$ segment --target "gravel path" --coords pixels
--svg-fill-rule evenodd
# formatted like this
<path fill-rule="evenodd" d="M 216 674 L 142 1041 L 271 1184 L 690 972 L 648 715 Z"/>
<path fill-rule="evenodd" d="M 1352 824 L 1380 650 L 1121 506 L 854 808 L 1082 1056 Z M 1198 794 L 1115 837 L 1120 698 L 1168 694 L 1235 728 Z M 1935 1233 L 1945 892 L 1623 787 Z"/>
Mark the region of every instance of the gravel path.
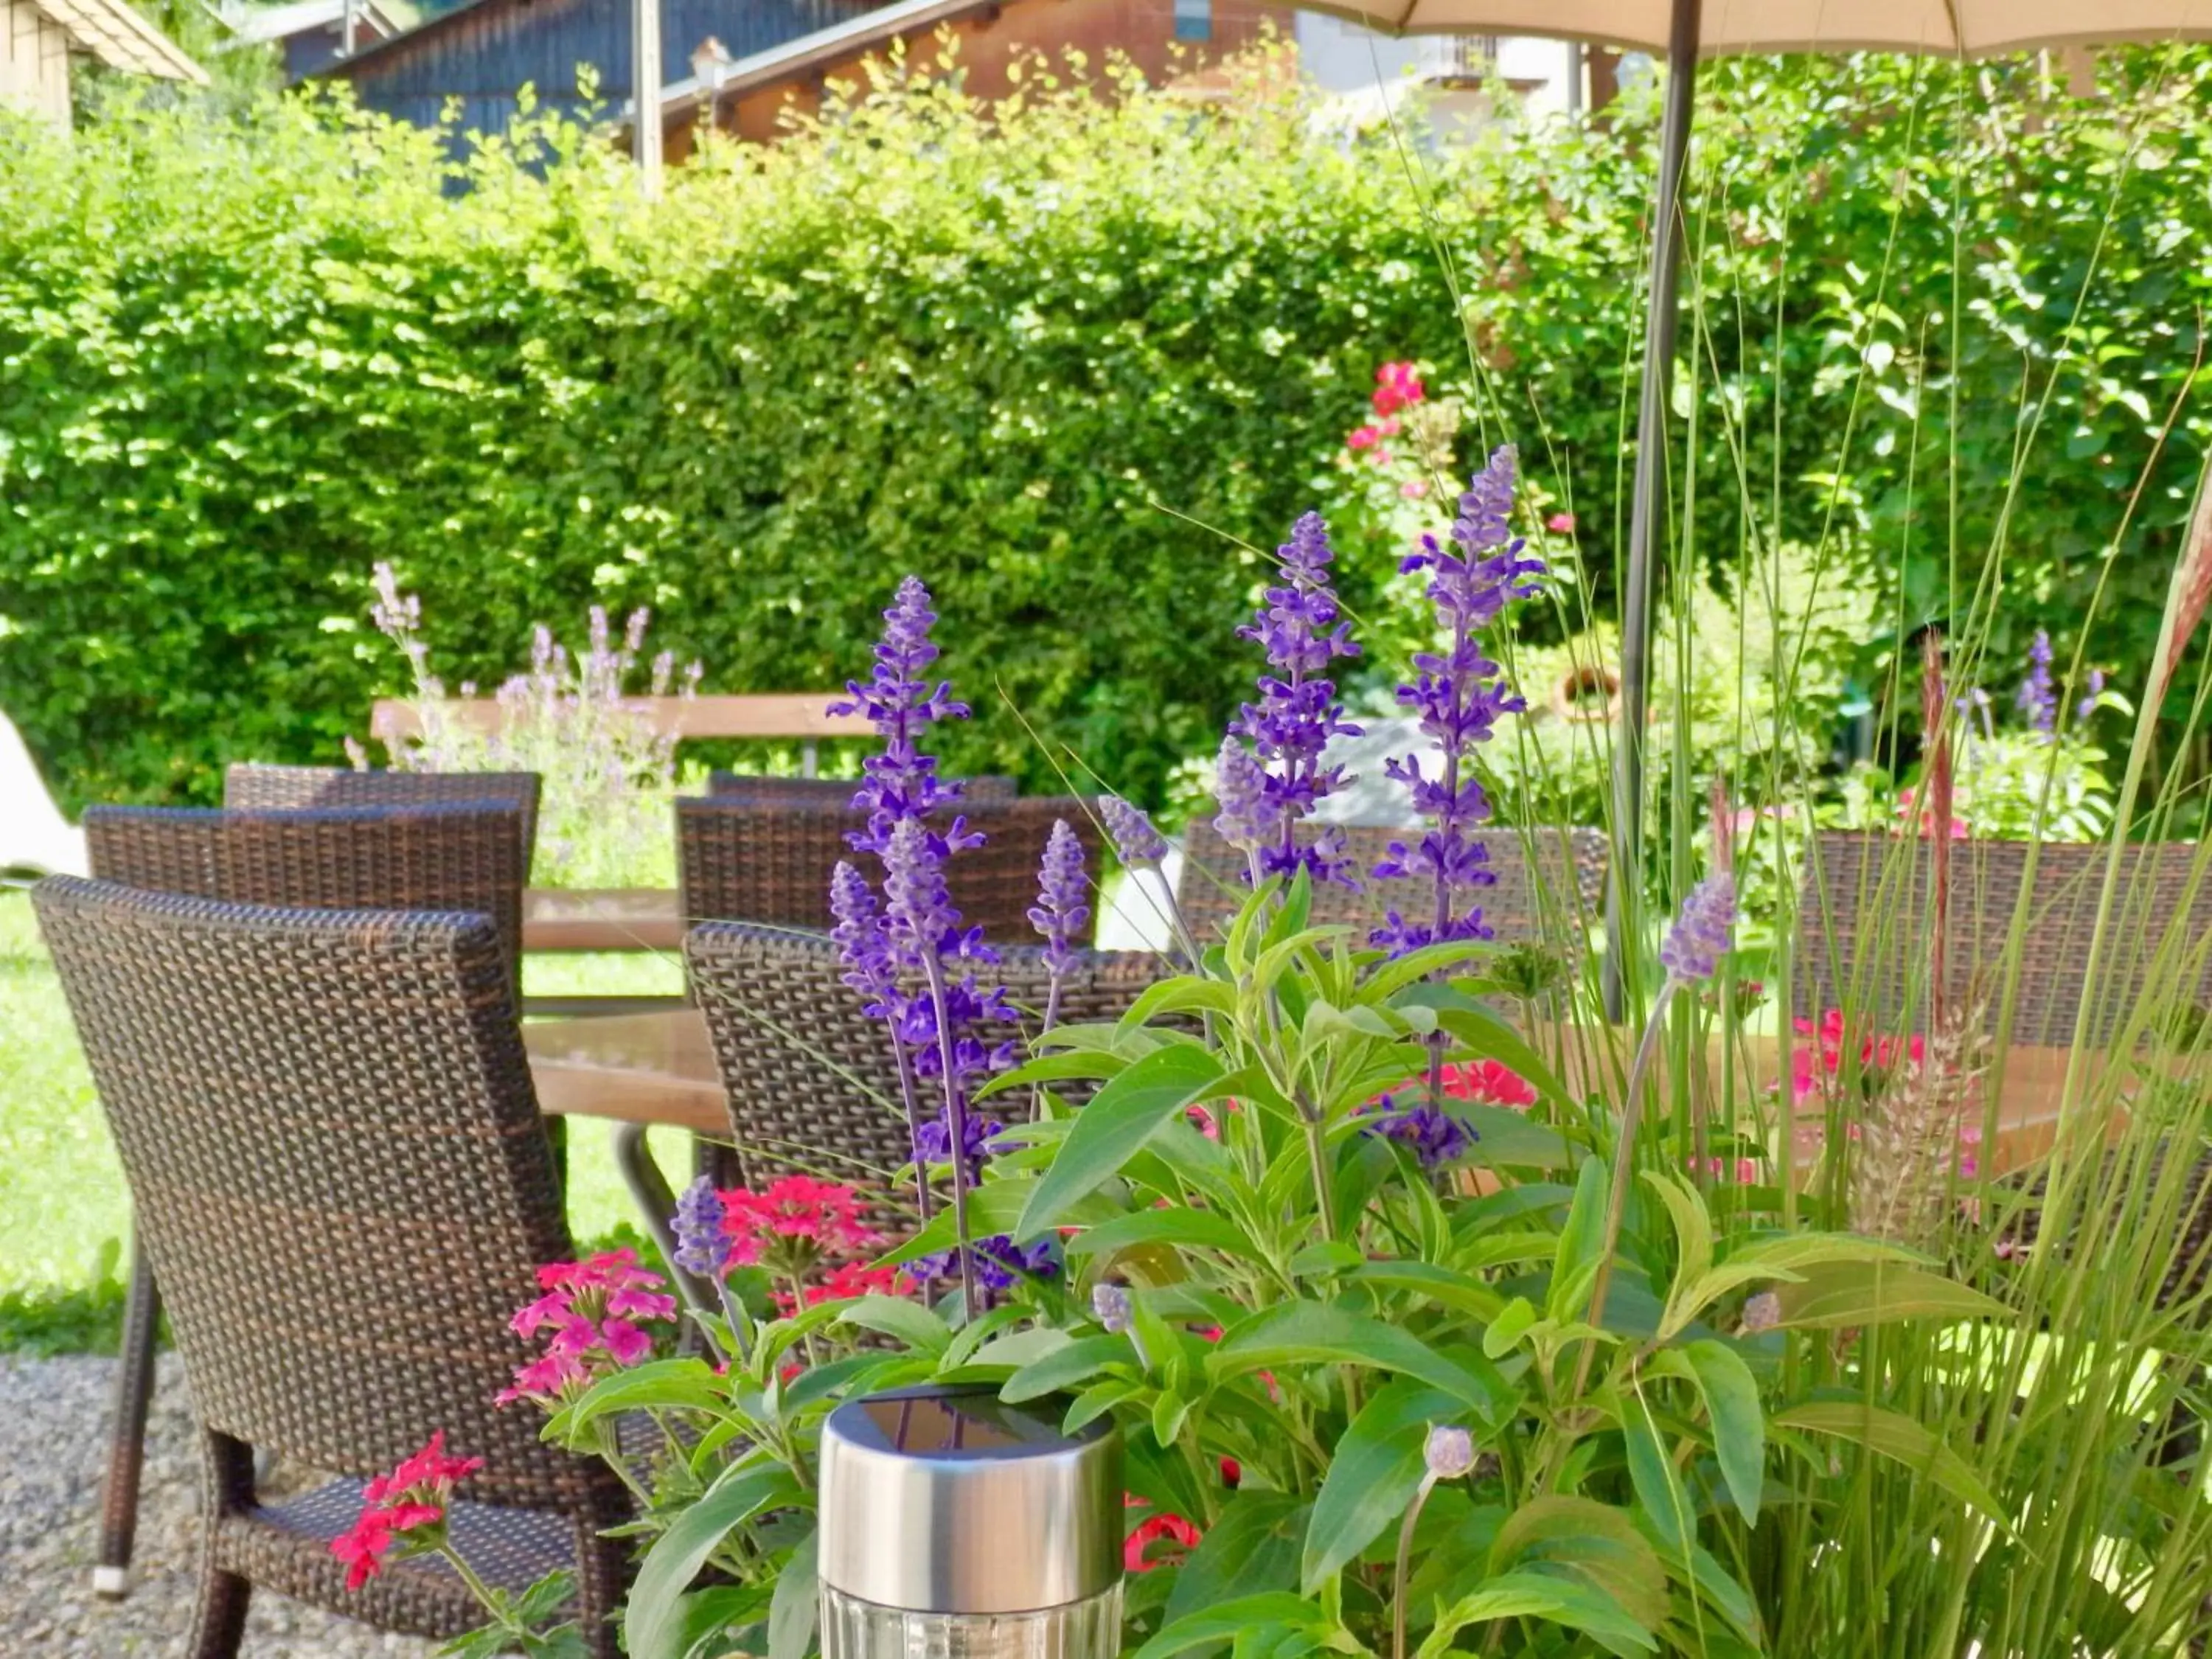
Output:
<path fill-rule="evenodd" d="M 0 1655 L 53 1659 L 167 1658 L 181 1652 L 192 1611 L 197 1579 L 198 1483 L 197 1452 L 180 1371 L 173 1356 L 164 1355 L 152 1412 L 131 1592 L 122 1602 L 100 1601 L 90 1589 L 114 1360 L 82 1357 L 26 1361 L 0 1355 Z M 242 1653 L 252 1659 L 427 1659 L 435 1644 L 380 1633 L 272 1595 L 256 1592 Z"/>

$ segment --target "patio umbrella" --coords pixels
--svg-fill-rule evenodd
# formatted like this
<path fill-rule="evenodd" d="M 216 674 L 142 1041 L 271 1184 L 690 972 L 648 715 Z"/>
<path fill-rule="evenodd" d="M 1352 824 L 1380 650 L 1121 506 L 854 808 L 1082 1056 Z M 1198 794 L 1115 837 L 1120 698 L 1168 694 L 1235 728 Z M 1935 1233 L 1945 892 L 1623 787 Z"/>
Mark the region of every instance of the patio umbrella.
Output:
<path fill-rule="evenodd" d="M 2212 0 L 2106 0 L 2092 9 L 2077 0 L 1297 0 L 1304 7 L 1346 17 L 1387 33 L 1512 33 L 1583 40 L 1664 53 L 1668 64 L 1656 205 L 1657 238 L 1650 295 L 1628 553 L 1622 599 L 1621 733 L 1613 755 L 1613 848 L 1607 892 L 1604 998 L 1609 1018 L 1622 1017 L 1628 875 L 1640 866 L 1644 735 L 1648 703 L 1652 549 L 1659 520 L 1662 447 L 1675 339 L 1682 228 L 1678 198 L 1689 144 L 1697 60 L 1702 56 L 1869 50 L 1978 55 L 2057 46 L 2212 38 Z"/>

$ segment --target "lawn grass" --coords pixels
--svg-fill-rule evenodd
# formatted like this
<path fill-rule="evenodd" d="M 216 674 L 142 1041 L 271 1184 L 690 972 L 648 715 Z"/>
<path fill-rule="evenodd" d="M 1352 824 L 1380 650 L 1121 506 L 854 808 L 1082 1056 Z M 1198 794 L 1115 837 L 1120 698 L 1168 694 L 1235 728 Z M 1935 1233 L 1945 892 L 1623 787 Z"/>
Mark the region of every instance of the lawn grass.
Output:
<path fill-rule="evenodd" d="M 112 1349 L 120 1320 L 119 1265 L 130 1222 L 127 1193 L 57 979 L 40 942 L 27 895 L 0 892 L 0 1348 L 52 1352 Z M 570 1221 L 579 1240 L 597 1240 L 637 1218 L 611 1158 L 611 1126 L 580 1119 L 570 1126 Z M 526 986 L 536 994 L 665 994 L 681 990 L 682 969 L 675 957 L 536 957 L 526 964 Z M 690 1165 L 687 1137 L 671 1130 L 653 1135 L 654 1152 L 672 1180 L 681 1182 Z"/>

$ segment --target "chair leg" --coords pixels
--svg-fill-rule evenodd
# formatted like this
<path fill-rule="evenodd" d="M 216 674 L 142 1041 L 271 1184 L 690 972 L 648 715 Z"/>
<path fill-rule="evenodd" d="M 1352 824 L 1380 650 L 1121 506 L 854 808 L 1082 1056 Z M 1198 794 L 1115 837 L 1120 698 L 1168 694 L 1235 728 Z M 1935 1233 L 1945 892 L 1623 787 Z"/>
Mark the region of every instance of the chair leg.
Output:
<path fill-rule="evenodd" d="M 251 1593 L 249 1579 L 216 1566 L 216 1533 L 224 1517 L 252 1505 L 255 1492 L 252 1451 L 243 1443 L 227 1436 L 204 1431 L 200 1436 L 203 1455 L 202 1571 L 192 1628 L 185 1650 L 189 1659 L 236 1659 L 242 1642 Z"/>
<path fill-rule="evenodd" d="M 102 1490 L 100 1540 L 94 1585 L 96 1595 L 112 1599 L 125 1596 L 134 1547 L 147 1421 L 155 1376 L 155 1343 L 161 1310 L 160 1296 L 142 1249 L 132 1243 L 123 1334 L 117 1377 L 108 1463 Z"/>

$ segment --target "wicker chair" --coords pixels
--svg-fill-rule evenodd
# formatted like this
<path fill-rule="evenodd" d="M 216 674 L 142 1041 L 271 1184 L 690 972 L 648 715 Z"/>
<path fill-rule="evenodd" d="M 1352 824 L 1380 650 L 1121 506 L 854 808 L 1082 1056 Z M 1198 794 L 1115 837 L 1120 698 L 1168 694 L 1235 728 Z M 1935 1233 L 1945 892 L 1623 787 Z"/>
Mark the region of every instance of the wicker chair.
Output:
<path fill-rule="evenodd" d="M 435 910 L 490 916 L 511 986 L 518 984 L 521 889 L 526 854 L 521 817 L 509 804 L 495 803 L 271 811 L 95 806 L 83 818 L 91 868 L 94 877 L 144 890 L 239 902 L 331 909 Z M 94 1583 L 102 1595 L 122 1595 L 134 1547 L 137 1496 L 161 1297 L 155 1281 L 134 1243 L 108 1471 L 103 1493 L 101 1540 Z"/>
<path fill-rule="evenodd" d="M 690 921 L 732 921 L 817 929 L 829 928 L 828 886 L 836 863 L 856 859 L 846 838 L 861 822 L 851 811 L 763 805 L 708 797 L 678 800 L 676 807 L 682 913 Z M 984 846 L 963 852 L 947 865 L 951 898 L 968 925 L 978 927 L 993 940 L 1016 941 L 1035 938 L 1026 911 L 1036 903 L 1038 863 L 1053 822 L 1064 818 L 1084 842 L 1091 870 L 1098 870 L 1098 839 L 1086 802 L 1073 797 L 977 800 L 961 808 L 970 829 L 986 836 Z"/>
<path fill-rule="evenodd" d="M 763 806 L 811 807 L 839 811 L 847 811 L 859 786 L 856 781 L 752 775 L 717 769 L 710 774 L 708 791 L 710 798 Z M 965 800 L 1012 799 L 1018 794 L 1015 781 L 1007 775 L 985 775 L 962 779 Z"/>
<path fill-rule="evenodd" d="M 1601 908 L 1607 857 L 1607 841 L 1601 830 L 1576 828 L 1495 831 L 1485 836 L 1497 882 L 1478 896 L 1485 920 L 1500 942 L 1544 945 L 1573 963 L 1583 955 L 1589 922 Z M 1247 896 L 1245 855 L 1215 831 L 1209 816 L 1193 818 L 1186 833 L 1182 868 L 1177 886 L 1177 905 L 1199 941 L 1216 939 L 1242 908 Z M 1370 880 L 1358 891 L 1331 884 L 1315 891 L 1312 920 L 1321 923 L 1379 925 L 1386 908 L 1407 902 L 1387 886 Z M 1346 830 L 1346 848 L 1364 871 L 1382 858 L 1391 843 L 1413 840 L 1419 832 L 1361 825 Z"/>
<path fill-rule="evenodd" d="M 843 982 L 838 948 L 820 935 L 740 923 L 707 923 L 690 930 L 685 951 L 690 985 L 706 1020 L 725 1088 L 736 1146 L 733 1176 L 753 1188 L 787 1173 L 807 1173 L 890 1193 L 912 1154 L 896 1067 L 882 1023 L 863 1013 L 860 998 Z M 1064 1023 L 1115 1020 L 1168 966 L 1163 959 L 1145 952 L 1085 952 L 1063 987 L 1059 1016 Z M 1010 1001 L 1032 1023 L 1044 1008 L 1048 981 L 1038 947 L 1002 947 L 1002 965 L 989 975 L 1006 986 Z M 895 1200 L 884 1206 L 883 1224 L 902 1231 L 913 1224 Z"/>
<path fill-rule="evenodd" d="M 624 1571 L 623 1546 L 600 1535 L 629 1516 L 623 1492 L 605 1468 L 544 1444 L 530 1414 L 495 1410 L 491 1396 L 532 1351 L 507 1328 L 512 1310 L 534 1295 L 534 1265 L 571 1254 L 555 1170 L 539 1121 L 500 940 L 481 917 L 254 908 L 55 877 L 33 896 L 131 1188 L 142 1240 L 167 1291 L 199 1424 L 204 1466 L 201 1588 L 189 1655 L 222 1659 L 238 1651 L 252 1587 L 270 1589 L 392 1630 L 448 1638 L 482 1622 L 467 1590 L 441 1563 L 404 1563 L 349 1595 L 327 1544 L 358 1512 L 362 1483 L 444 1427 L 455 1450 L 488 1460 L 453 1512 L 455 1541 L 487 1580 L 517 1589 L 556 1566 L 574 1566 L 590 1651 L 611 1657 Z M 256 1494 L 256 1449 L 345 1477 L 297 1499 L 263 1503 Z"/>
<path fill-rule="evenodd" d="M 1823 834 L 1815 837 L 1803 877 L 1795 1012 L 1807 1018 L 1845 1005 L 1863 1014 L 1871 1029 L 1890 1030 L 1923 1024 L 1929 945 L 1927 897 L 1932 884 L 1932 844 L 1886 835 Z M 2212 874 L 2203 847 L 2172 843 L 2126 848 L 2086 1033 L 2092 1044 L 2104 1046 L 2154 980 L 2180 975 L 2182 994 L 2201 1005 L 2212 1000 L 2212 967 L 2200 945 L 2212 932 Z M 2110 856 L 2104 845 L 2045 843 L 2039 849 L 2023 937 L 2010 1039 L 2023 1044 L 2070 1046 L 2082 1005 L 2083 972 Z M 2006 946 L 2027 875 L 2032 843 L 1963 840 L 1952 843 L 1943 988 L 1954 1008 L 1982 1003 L 1985 1030 L 1995 1035 L 2002 1018 Z"/>
<path fill-rule="evenodd" d="M 225 775 L 224 805 L 239 810 L 293 810 L 310 808 L 414 806 L 490 802 L 507 804 L 522 813 L 526 878 L 528 854 L 532 848 L 541 793 L 540 775 L 531 772 L 438 773 L 240 763 L 229 766 Z"/>

